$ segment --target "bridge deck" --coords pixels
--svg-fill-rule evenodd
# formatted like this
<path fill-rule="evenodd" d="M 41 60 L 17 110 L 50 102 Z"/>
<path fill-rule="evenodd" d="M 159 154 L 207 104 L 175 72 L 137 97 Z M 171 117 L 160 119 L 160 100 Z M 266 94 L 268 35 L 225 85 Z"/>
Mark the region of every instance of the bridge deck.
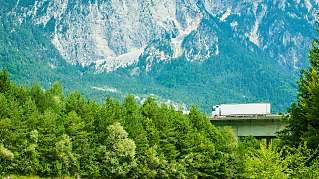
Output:
<path fill-rule="evenodd" d="M 233 128 L 235 133 L 238 137 L 248 136 L 263 137 L 275 137 L 277 132 L 281 130 L 285 127 L 285 122 L 281 119 L 283 119 L 283 116 L 279 115 L 270 115 L 266 116 L 251 116 L 245 117 L 243 116 L 229 117 L 211 118 L 211 122 L 217 127 L 222 128 L 229 126 Z"/>
<path fill-rule="evenodd" d="M 225 116 L 214 118 L 216 117 L 212 117 L 209 119 L 213 120 L 222 121 L 239 120 L 282 120 L 283 116 L 281 115 L 268 115 L 264 116 Z"/>

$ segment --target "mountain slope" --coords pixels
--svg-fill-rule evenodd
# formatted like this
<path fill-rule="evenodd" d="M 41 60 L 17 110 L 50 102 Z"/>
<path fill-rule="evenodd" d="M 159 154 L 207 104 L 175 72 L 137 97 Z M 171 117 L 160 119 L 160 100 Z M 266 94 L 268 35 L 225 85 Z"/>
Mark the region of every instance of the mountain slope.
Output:
<path fill-rule="evenodd" d="M 36 80 L 47 86 L 55 80 L 59 80 L 67 87 L 66 91 L 71 88 L 77 89 L 89 96 L 100 100 L 107 95 L 121 98 L 129 93 L 133 93 L 142 98 L 147 95 L 154 95 L 169 103 L 186 105 L 197 104 L 205 111 L 209 111 L 212 104 L 231 102 L 249 102 L 268 101 L 274 104 L 274 111 L 284 111 L 294 97 L 295 91 L 295 80 L 301 68 L 307 66 L 307 52 L 311 41 L 316 35 L 314 28 L 319 2 L 310 0 L 300 1 L 270 1 L 266 0 L 254 1 L 214 1 L 208 0 L 144 1 L 60 0 L 49 1 L 27 0 L 6 1 L 0 0 L 1 9 L 0 67 L 8 69 L 16 81 L 29 84 Z"/>

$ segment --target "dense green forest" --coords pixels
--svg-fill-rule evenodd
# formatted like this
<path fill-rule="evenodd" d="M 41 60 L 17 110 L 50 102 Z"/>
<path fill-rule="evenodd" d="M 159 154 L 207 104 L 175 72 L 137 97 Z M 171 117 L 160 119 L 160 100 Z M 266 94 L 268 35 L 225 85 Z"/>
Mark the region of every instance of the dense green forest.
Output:
<path fill-rule="evenodd" d="M 196 107 L 192 107 L 188 114 L 184 114 L 173 107 L 158 103 L 151 96 L 141 104 L 136 102 L 134 96 L 128 96 L 121 102 L 107 97 L 102 104 L 87 99 L 78 92 L 72 92 L 67 95 L 63 93 L 63 88 L 58 82 L 53 84 L 49 90 L 43 90 L 40 85 L 34 84 L 30 88 L 17 85 L 10 81 L 7 71 L 1 71 L 0 76 L 0 176 L 25 176 L 58 177 L 68 176 L 86 178 L 204 178 L 319 178 L 318 137 L 318 131 L 319 87 L 318 69 L 319 63 L 319 53 L 317 40 L 315 41 L 310 56 L 312 67 L 305 71 L 299 83 L 300 89 L 297 103 L 291 106 L 290 114 L 286 119 L 289 125 L 270 146 L 266 146 L 265 141 L 259 141 L 251 137 L 239 140 L 235 138 L 230 128 L 218 129 L 211 124 L 207 116 L 200 112 Z"/>

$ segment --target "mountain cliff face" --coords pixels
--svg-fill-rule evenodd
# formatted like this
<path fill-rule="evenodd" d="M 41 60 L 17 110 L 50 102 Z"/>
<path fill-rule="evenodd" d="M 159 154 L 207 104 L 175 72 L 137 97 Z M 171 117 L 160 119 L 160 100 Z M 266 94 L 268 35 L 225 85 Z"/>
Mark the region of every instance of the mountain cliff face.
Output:
<path fill-rule="evenodd" d="M 200 86 L 209 90 L 203 95 L 198 95 L 198 100 L 191 99 L 185 103 L 192 103 L 205 100 L 210 94 L 215 98 L 215 102 L 242 101 L 242 97 L 255 101 L 259 99 L 279 103 L 283 102 L 276 97 L 271 98 L 271 94 L 259 94 L 252 91 L 262 91 L 261 83 L 255 85 L 249 84 L 255 79 L 249 79 L 245 71 L 256 72 L 257 82 L 260 76 L 266 84 L 268 80 L 267 75 L 274 70 L 279 74 L 273 78 L 283 84 L 276 86 L 266 86 L 270 92 L 286 94 L 289 99 L 283 103 L 288 104 L 294 88 L 291 84 L 294 79 L 294 74 L 307 65 L 307 52 L 312 40 L 316 35 L 314 26 L 319 8 L 319 0 L 259 0 L 255 1 L 213 0 L 107 0 L 20 0 L 7 2 L 1 0 L 2 8 L 1 13 L 2 27 L 9 18 L 13 25 L 5 28 L 8 34 L 16 33 L 18 29 L 27 25 L 38 30 L 42 36 L 48 40 L 56 55 L 68 63 L 89 70 L 97 75 L 111 76 L 124 70 L 120 76 L 126 76 L 142 80 L 148 80 L 169 90 L 180 90 L 182 95 L 189 95 L 189 89 L 184 89 L 186 85 Z M 233 91 L 219 98 L 220 90 L 227 90 L 229 86 Z M 53 59 L 48 65 L 55 68 Z M 233 78 L 229 72 L 236 74 Z M 206 106 L 210 105 L 211 100 L 207 102 Z M 163 96 L 171 98 L 168 94 Z M 179 66 L 185 66 L 183 70 Z M 190 80 L 182 82 L 186 78 Z"/>
<path fill-rule="evenodd" d="M 232 27 L 233 35 L 238 38 L 248 47 L 254 45 L 266 52 L 271 58 L 275 58 L 278 62 L 291 68 L 297 68 L 304 64 L 308 45 L 313 35 L 313 26 L 318 8 L 319 2 L 308 0 L 303 1 L 279 0 L 240 1 L 208 0 L 201 1 L 191 0 L 186 1 L 180 0 L 173 1 L 169 0 L 137 0 L 93 1 L 71 0 L 31 1 L 19 0 L 9 14 L 16 17 L 20 23 L 30 20 L 35 24 L 48 29 L 47 34 L 50 38 L 52 43 L 66 61 L 73 64 L 80 64 L 84 66 L 94 64 L 98 70 L 107 71 L 113 71 L 120 67 L 124 67 L 136 63 L 148 44 L 153 40 L 164 38 L 168 36 L 172 53 L 166 54 L 157 48 L 152 50 L 152 56 L 163 60 L 169 60 L 184 55 L 188 61 L 201 61 L 219 55 L 219 37 L 214 31 L 214 27 L 204 27 L 203 21 L 215 16 L 223 25 Z M 193 36 L 190 42 L 182 44 L 187 36 Z"/>

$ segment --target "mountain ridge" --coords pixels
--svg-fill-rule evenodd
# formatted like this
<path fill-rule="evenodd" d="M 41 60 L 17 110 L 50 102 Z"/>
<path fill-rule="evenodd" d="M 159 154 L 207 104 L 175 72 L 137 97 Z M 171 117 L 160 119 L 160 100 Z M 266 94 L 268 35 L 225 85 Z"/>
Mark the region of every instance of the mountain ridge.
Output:
<path fill-rule="evenodd" d="M 243 43 L 251 42 L 262 49 L 268 50 L 270 55 L 274 56 L 280 63 L 285 64 L 293 68 L 297 68 L 307 61 L 294 49 L 309 45 L 310 38 L 304 35 L 292 32 L 292 28 L 287 25 L 289 18 L 295 21 L 300 19 L 307 25 L 314 25 L 316 10 L 318 6 L 318 1 L 245 1 L 238 2 L 234 1 L 161 1 L 155 1 L 151 3 L 147 1 L 84 1 L 72 0 L 50 1 L 28 1 L 29 4 L 19 0 L 9 14 L 17 17 L 17 20 L 21 23 L 30 19 L 33 24 L 49 29 L 47 32 L 54 46 L 68 63 L 74 64 L 78 63 L 85 67 L 94 63 L 99 70 L 110 72 L 120 67 L 125 67 L 137 63 L 139 56 L 152 39 L 160 38 L 168 34 L 173 34 L 174 38 L 169 39 L 174 53 L 173 57 L 165 57 L 160 51 L 156 55 L 163 59 L 178 57 L 184 53 L 188 60 L 195 60 L 204 56 L 191 55 L 192 51 L 180 46 L 185 38 L 193 31 L 201 33 L 198 25 L 209 16 L 213 16 L 232 27 L 234 35 L 240 37 Z M 209 43 L 205 41 L 197 44 L 198 49 L 218 54 L 216 50 L 218 46 L 218 37 L 215 37 L 215 41 Z M 282 38 L 281 46 L 286 48 L 289 54 L 278 54 L 273 47 L 267 47 L 272 45 L 272 38 L 281 33 L 278 38 Z M 209 44 L 214 43 L 216 49 L 205 49 L 205 45 Z M 268 19 L 272 19 L 278 17 L 271 22 L 277 26 L 267 25 Z M 294 58 L 292 62 L 286 61 L 288 57 Z M 288 26 L 287 30 L 279 25 Z M 289 45 L 296 47 L 294 48 L 284 47 Z M 268 30 L 269 32 L 262 32 Z"/>

